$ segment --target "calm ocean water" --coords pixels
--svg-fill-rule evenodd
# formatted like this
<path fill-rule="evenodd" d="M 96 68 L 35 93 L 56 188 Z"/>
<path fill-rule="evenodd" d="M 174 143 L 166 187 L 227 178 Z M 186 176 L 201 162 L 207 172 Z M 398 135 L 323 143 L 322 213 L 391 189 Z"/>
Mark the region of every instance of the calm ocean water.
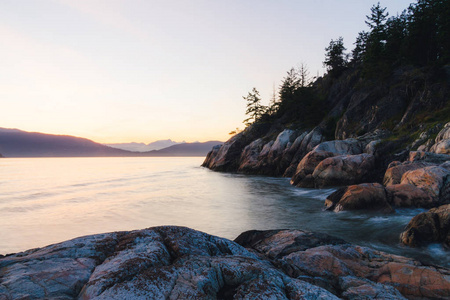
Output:
<path fill-rule="evenodd" d="M 5 254 L 43 246 L 84 235 L 121 230 L 131 230 L 163 225 L 178 225 L 185 226 L 230 239 L 236 238 L 241 232 L 252 229 L 298 228 L 327 233 L 357 244 L 397 254 L 416 257 L 423 261 L 450 266 L 450 259 L 445 251 L 438 244 L 422 249 L 408 249 L 398 244 L 399 233 L 413 216 L 424 210 L 416 209 L 402 209 L 391 215 L 385 215 L 347 212 L 335 213 L 322 211 L 323 201 L 334 189 L 315 190 L 295 188 L 288 183 L 290 179 L 219 173 L 200 167 L 204 157 L 190 158 L 24 158 L 0 159 L 0 253 Z"/>

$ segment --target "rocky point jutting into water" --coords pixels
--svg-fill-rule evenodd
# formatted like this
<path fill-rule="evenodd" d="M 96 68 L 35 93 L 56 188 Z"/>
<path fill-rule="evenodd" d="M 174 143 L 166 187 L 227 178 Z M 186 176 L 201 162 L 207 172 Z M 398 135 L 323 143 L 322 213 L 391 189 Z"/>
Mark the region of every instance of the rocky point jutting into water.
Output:
<path fill-rule="evenodd" d="M 424 265 L 415 260 L 349 244 L 342 240 L 327 235 L 298 230 L 247 231 L 241 234 L 235 242 L 183 227 L 164 226 L 135 231 L 100 234 L 83 237 L 37 249 L 0 257 L 0 299 L 340 299 L 448 299 L 450 295 L 450 269 Z"/>
<path fill-rule="evenodd" d="M 367 86 L 365 81 L 356 78 L 358 71 L 349 71 L 338 79 L 325 78 L 315 83 L 316 92 L 329 94 L 323 104 L 329 111 L 315 127 L 308 129 L 296 123 L 283 121 L 284 116 L 254 123 L 222 145 L 214 147 L 205 160 L 202 166 L 218 171 L 290 177 L 293 185 L 307 188 L 342 187 L 328 197 L 325 203 L 325 209 L 337 212 L 344 210 L 370 210 L 382 213 L 391 213 L 398 207 L 436 208 L 450 203 L 450 125 L 449 100 L 450 66 L 437 82 L 420 81 L 416 74 L 420 70 L 397 70 L 384 84 Z M 421 245 L 427 242 L 443 242 L 447 247 L 450 224 L 447 217 L 441 217 L 440 221 L 434 217 L 422 218 L 420 222 L 428 224 L 421 226 L 409 224 L 400 241 L 410 246 Z M 426 239 L 418 237 L 420 241 L 414 241 L 416 236 L 428 235 Z M 330 136 L 330 121 L 334 130 Z M 440 233 L 429 235 L 434 229 Z M 427 233 L 415 233 L 421 229 Z M 332 80 L 327 85 L 325 80 Z"/>

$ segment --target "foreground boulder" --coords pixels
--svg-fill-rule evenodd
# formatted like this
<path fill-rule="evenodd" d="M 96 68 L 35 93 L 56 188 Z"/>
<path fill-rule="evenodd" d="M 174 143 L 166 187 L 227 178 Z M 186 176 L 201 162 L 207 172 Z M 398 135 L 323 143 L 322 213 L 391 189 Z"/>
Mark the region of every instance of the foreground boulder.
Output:
<path fill-rule="evenodd" d="M 285 273 L 292 277 L 300 279 L 325 288 L 345 299 L 405 299 L 450 299 L 450 270 L 445 268 L 426 266 L 415 260 L 378 251 L 365 247 L 350 245 L 341 240 L 321 234 L 315 234 L 299 230 L 275 230 L 273 231 L 251 231 L 243 233 L 235 240 L 240 244 L 271 260 L 276 265 L 283 269 Z"/>
<path fill-rule="evenodd" d="M 234 242 L 183 227 L 163 226 L 143 230 L 92 235 L 0 258 L 0 299 L 204 299 L 340 299 L 387 299 L 426 298 L 445 299 L 450 296 L 450 270 L 444 268 L 425 266 L 414 260 L 348 244 L 344 241 L 327 235 L 295 230 L 250 231 L 242 234 Z"/>
<path fill-rule="evenodd" d="M 427 212 L 422 213 L 416 216 L 410 221 L 405 230 L 400 236 L 400 239 L 403 244 L 414 247 L 423 245 L 434 242 L 443 243 L 446 247 L 450 247 L 450 203 L 439 207 L 431 209 Z"/>
<path fill-rule="evenodd" d="M 393 212 L 393 209 L 388 202 L 387 194 L 385 189 L 381 184 L 375 183 L 364 183 L 366 184 L 353 185 L 341 188 L 329 195 L 325 201 L 325 206 L 327 210 L 332 210 L 336 212 L 350 210 L 359 210 L 378 211 L 384 213 L 389 213 Z"/>
<path fill-rule="evenodd" d="M 236 243 L 187 228 L 165 226 L 136 231 L 102 234 L 84 237 L 38 249 L 0 258 L 0 299 L 39 299 L 46 298 L 69 299 L 213 299 L 219 298 L 260 299 L 339 299 L 330 292 L 301 280 L 290 277 Z"/>

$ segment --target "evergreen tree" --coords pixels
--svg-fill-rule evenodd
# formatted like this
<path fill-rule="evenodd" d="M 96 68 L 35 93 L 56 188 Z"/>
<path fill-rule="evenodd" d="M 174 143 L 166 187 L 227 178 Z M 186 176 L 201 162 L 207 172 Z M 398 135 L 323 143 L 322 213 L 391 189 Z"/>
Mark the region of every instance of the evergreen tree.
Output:
<path fill-rule="evenodd" d="M 249 117 L 242 122 L 247 126 L 252 124 L 253 123 L 258 122 L 266 111 L 267 108 L 265 106 L 261 105 L 261 98 L 259 93 L 257 89 L 253 87 L 252 92 L 247 93 L 249 94 L 245 97 L 243 97 L 247 102 L 247 106 L 246 115 Z"/>
<path fill-rule="evenodd" d="M 386 22 L 388 15 L 385 8 L 381 8 L 379 1 L 378 4 L 373 6 L 371 9 L 371 14 L 365 17 L 368 19 L 365 22 L 371 30 L 368 36 L 366 43 L 365 60 L 371 63 L 379 60 L 384 58 L 384 54 L 386 39 Z"/>
<path fill-rule="evenodd" d="M 389 14 L 385 12 L 387 8 L 381 8 L 380 3 L 379 1 L 376 5 L 372 6 L 370 16 L 366 16 L 367 20 L 365 22 L 369 27 L 372 31 L 371 33 L 377 35 L 381 34 L 384 32 L 385 22 L 386 21 Z"/>
<path fill-rule="evenodd" d="M 282 83 L 280 87 L 279 95 L 281 102 L 290 102 L 292 99 L 296 90 L 300 87 L 301 84 L 298 72 L 295 68 L 291 68 L 287 73 L 287 76 L 284 78 Z"/>
<path fill-rule="evenodd" d="M 443 64 L 449 63 L 450 55 L 450 0 L 418 0 L 416 4 L 412 4 L 409 8 L 408 23 L 408 34 L 407 45 L 408 51 L 406 54 L 413 63 L 419 65 L 427 65 L 436 63 Z"/>
<path fill-rule="evenodd" d="M 347 49 L 344 46 L 343 39 L 344 38 L 340 37 L 336 40 L 331 40 L 329 46 L 324 50 L 326 51 L 324 64 L 327 68 L 328 72 L 334 77 L 338 77 L 347 66 L 347 55 L 343 52 Z"/>
<path fill-rule="evenodd" d="M 366 51 L 366 47 L 369 34 L 367 33 L 369 32 L 362 31 L 360 32 L 359 32 L 357 37 L 355 43 L 354 42 L 355 47 L 352 51 L 352 62 L 356 63 L 360 63 L 363 62 Z"/>
<path fill-rule="evenodd" d="M 393 63 L 401 63 L 404 61 L 403 54 L 406 50 L 404 45 L 407 34 L 407 16 L 405 10 L 401 15 L 394 17 L 389 18 L 386 22 L 386 42 L 384 51 L 385 51 L 385 58 Z"/>
<path fill-rule="evenodd" d="M 309 82 L 309 72 L 307 68 L 307 65 L 303 63 L 301 63 L 298 70 L 299 80 L 299 87 L 304 87 L 308 86 Z"/>

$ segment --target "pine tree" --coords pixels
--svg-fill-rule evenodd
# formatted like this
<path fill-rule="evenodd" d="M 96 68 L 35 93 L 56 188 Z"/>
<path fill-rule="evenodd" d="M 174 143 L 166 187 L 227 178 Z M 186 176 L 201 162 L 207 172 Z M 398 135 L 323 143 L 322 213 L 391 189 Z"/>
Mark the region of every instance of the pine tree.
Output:
<path fill-rule="evenodd" d="M 328 72 L 334 77 L 339 76 L 346 67 L 347 63 L 347 55 L 343 52 L 347 49 L 344 46 L 343 39 L 344 38 L 340 37 L 336 40 L 331 40 L 329 46 L 324 50 L 326 51 L 324 64 L 327 68 Z"/>
<path fill-rule="evenodd" d="M 248 95 L 243 97 L 247 102 L 247 106 L 246 115 L 249 117 L 242 122 L 247 126 L 259 121 L 266 110 L 265 106 L 261 105 L 261 100 L 259 92 L 255 87 L 251 90 L 253 91 L 248 93 Z"/>

